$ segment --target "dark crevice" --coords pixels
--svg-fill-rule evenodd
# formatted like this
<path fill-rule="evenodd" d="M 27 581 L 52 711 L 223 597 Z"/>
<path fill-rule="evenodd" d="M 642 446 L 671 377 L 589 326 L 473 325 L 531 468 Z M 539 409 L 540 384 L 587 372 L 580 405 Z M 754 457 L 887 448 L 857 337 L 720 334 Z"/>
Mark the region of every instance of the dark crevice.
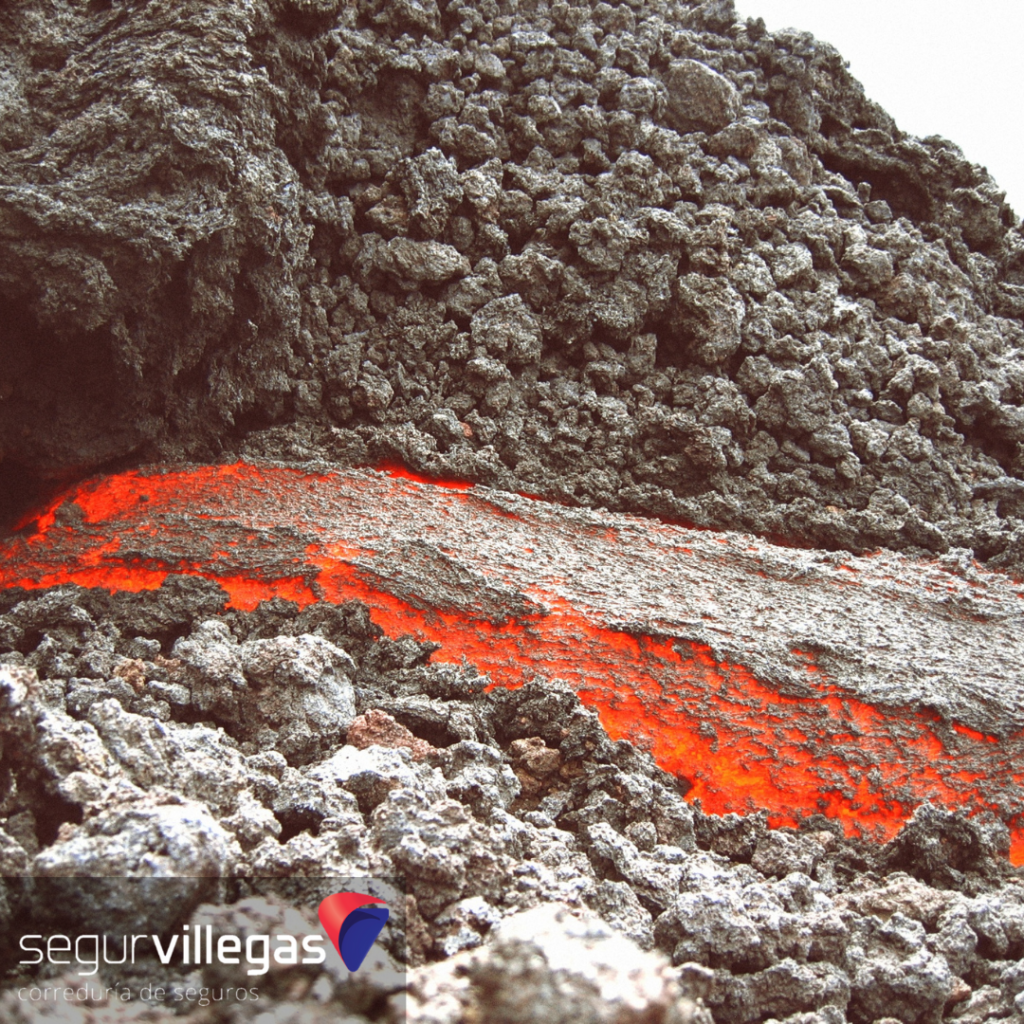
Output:
<path fill-rule="evenodd" d="M 172 630 L 154 634 L 151 638 L 159 641 L 161 645 L 161 653 L 166 657 L 170 657 L 172 653 L 174 645 L 177 641 L 189 635 L 192 629 L 191 624 L 184 624 Z"/>
<path fill-rule="evenodd" d="M 258 405 L 251 409 L 235 416 L 235 428 L 233 432 L 238 439 L 244 439 L 248 434 L 269 428 L 280 420 L 270 411 Z"/>
<path fill-rule="evenodd" d="M 969 427 L 958 425 L 966 443 L 972 447 L 981 451 L 996 461 L 1008 476 L 1013 477 L 1017 475 L 1018 465 L 1018 443 L 1011 437 L 1007 436 L 1008 431 L 987 417 L 980 417 Z"/>
<path fill-rule="evenodd" d="M 282 29 L 303 37 L 309 37 L 317 35 L 330 29 L 338 16 L 333 12 L 317 13 L 316 9 L 310 10 L 304 10 L 295 6 L 287 6 L 277 12 L 275 18 L 276 22 Z"/>
<path fill-rule="evenodd" d="M 446 748 L 459 742 L 463 738 L 444 723 L 429 721 L 413 713 L 399 709 L 391 709 L 389 713 L 400 724 L 406 727 L 415 736 L 429 743 L 436 748 Z"/>
<path fill-rule="evenodd" d="M 78 825 L 83 821 L 83 812 L 81 807 L 68 801 L 58 794 L 50 793 L 46 798 L 32 802 L 36 825 L 36 837 L 41 847 L 45 848 L 56 842 L 61 825 L 68 823 Z"/>
<path fill-rule="evenodd" d="M 45 633 L 44 629 L 30 629 L 25 632 L 20 641 L 15 648 L 18 652 L 24 655 L 28 655 L 34 651 L 42 641 Z"/>
<path fill-rule="evenodd" d="M 274 814 L 281 827 L 281 833 L 277 838 L 279 843 L 285 844 L 304 831 L 316 836 L 323 816 L 308 808 L 292 808 L 285 812 Z"/>
<path fill-rule="evenodd" d="M 904 216 L 916 223 L 934 220 L 932 199 L 924 189 L 905 171 L 896 165 L 885 169 L 865 167 L 859 160 L 836 153 L 820 152 L 819 156 L 825 169 L 841 174 L 855 184 L 866 182 L 871 185 L 873 199 L 887 201 L 895 217 Z"/>
<path fill-rule="evenodd" d="M 34 511 L 43 509 L 59 492 L 64 483 L 45 480 L 36 470 L 19 462 L 9 461 L 0 464 L 0 536 L 7 536 L 17 528 L 24 532 L 31 532 L 34 521 L 31 517 Z"/>
<path fill-rule="evenodd" d="M 78 482 L 94 475 L 119 473 L 136 467 L 139 461 L 133 454 L 78 471 L 67 471 L 57 477 L 15 460 L 0 463 L 0 539 L 17 533 L 28 535 L 35 531 L 38 518 L 61 493 Z"/>

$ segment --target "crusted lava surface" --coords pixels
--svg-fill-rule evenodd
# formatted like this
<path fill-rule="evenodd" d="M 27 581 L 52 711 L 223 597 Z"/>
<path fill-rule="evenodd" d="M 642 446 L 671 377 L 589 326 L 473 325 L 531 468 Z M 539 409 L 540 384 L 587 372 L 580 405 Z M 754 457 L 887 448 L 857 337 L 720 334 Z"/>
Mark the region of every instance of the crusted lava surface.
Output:
<path fill-rule="evenodd" d="M 753 538 L 562 506 L 480 487 L 415 480 L 403 473 L 242 464 L 141 470 L 88 481 L 40 512 L 4 543 L 0 597 L 1 866 L 4 874 L 152 874 L 243 876 L 400 874 L 410 887 L 402 949 L 413 970 L 408 989 L 353 993 L 327 978 L 315 1004 L 272 990 L 273 1006 L 315 1022 L 343 1012 L 368 1020 L 460 1021 L 488 1010 L 511 1022 L 525 995 L 545 1020 L 582 1003 L 608 1019 L 741 1023 L 776 1020 L 871 1023 L 884 1013 L 924 1023 L 965 1007 L 1010 1014 L 1023 981 L 1024 887 L 1009 858 L 1021 850 L 1014 656 L 1021 589 L 1006 576 L 977 569 L 966 554 L 929 563 L 885 552 L 866 558 L 773 546 Z M 212 912 L 203 888 L 164 912 L 177 923 L 201 923 Z M 224 921 L 252 912 L 222 893 Z M 9 995 L 5 1007 L 33 1022 Z"/>
<path fill-rule="evenodd" d="M 157 589 L 170 574 L 191 574 L 220 583 L 234 608 L 253 609 L 261 599 L 284 597 L 300 605 L 360 599 L 386 632 L 440 644 L 439 660 L 472 663 L 496 685 L 517 686 L 536 676 L 564 679 L 595 710 L 610 736 L 639 743 L 713 813 L 767 811 L 774 826 L 819 813 L 841 819 L 848 832 L 887 840 L 926 799 L 946 807 L 995 812 L 1012 828 L 1014 861 L 1024 854 L 1024 697 L 1018 667 L 1024 657 L 1024 589 L 1006 577 L 951 560 L 925 562 L 891 554 L 860 557 L 782 548 L 742 535 L 699 531 L 640 518 L 572 509 L 479 487 L 408 480 L 397 473 L 304 471 L 284 465 L 237 465 L 141 470 L 90 481 L 60 499 L 0 551 L 0 586 L 30 588 L 70 583 L 136 591 Z"/>

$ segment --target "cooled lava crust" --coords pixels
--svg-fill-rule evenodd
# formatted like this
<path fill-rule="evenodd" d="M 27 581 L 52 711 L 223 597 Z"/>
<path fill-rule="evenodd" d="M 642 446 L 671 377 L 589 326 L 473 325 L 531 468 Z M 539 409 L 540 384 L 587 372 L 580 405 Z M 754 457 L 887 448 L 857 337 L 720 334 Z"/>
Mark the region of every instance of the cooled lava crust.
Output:
<path fill-rule="evenodd" d="M 1019 666 L 1024 660 L 1024 589 L 1001 574 L 885 553 L 864 557 L 781 548 L 744 535 L 694 530 L 653 520 L 579 510 L 465 484 L 425 481 L 400 471 L 310 471 L 278 464 L 149 468 L 90 480 L 66 493 L 0 548 L 0 586 L 36 589 L 66 583 L 124 591 L 155 589 L 172 573 L 216 579 L 234 608 L 249 609 L 274 596 L 298 602 L 362 600 L 384 632 L 439 643 L 436 659 L 474 664 L 497 685 L 515 687 L 534 676 L 565 679 L 597 713 L 612 739 L 625 738 L 651 751 L 660 766 L 689 783 L 688 797 L 713 814 L 767 809 L 773 825 L 792 825 L 814 812 L 839 818 L 847 833 L 887 841 L 924 801 L 971 812 L 994 811 L 1012 830 L 1012 862 L 1024 862 L 1024 711 Z"/>

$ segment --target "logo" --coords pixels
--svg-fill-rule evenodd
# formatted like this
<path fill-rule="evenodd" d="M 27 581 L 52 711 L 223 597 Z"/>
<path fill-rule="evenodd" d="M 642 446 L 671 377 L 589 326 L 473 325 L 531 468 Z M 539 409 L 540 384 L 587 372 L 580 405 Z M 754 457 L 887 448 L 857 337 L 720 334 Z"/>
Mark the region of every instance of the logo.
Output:
<path fill-rule="evenodd" d="M 322 926 L 350 972 L 358 970 L 389 918 L 389 912 L 384 900 L 358 892 L 341 892 L 329 896 L 319 904 L 318 915 Z"/>

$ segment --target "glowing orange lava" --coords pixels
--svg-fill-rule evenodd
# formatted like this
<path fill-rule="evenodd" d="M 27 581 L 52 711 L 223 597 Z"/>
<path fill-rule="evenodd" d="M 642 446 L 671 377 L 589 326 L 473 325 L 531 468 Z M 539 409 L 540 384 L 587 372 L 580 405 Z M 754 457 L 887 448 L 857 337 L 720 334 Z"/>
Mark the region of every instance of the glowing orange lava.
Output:
<path fill-rule="evenodd" d="M 817 812 L 841 820 L 847 833 L 888 840 L 924 799 L 951 808 L 994 811 L 1012 827 L 1012 861 L 1024 863 L 1024 742 L 1019 734 L 999 739 L 921 708 L 882 709 L 831 682 L 814 651 L 798 647 L 788 652 L 803 679 L 791 693 L 739 664 L 715 657 L 709 645 L 679 636 L 657 621 L 622 623 L 606 610 L 616 605 L 595 592 L 523 510 L 466 484 L 427 481 L 394 466 L 384 472 L 310 473 L 293 468 L 240 464 L 128 472 L 85 482 L 39 513 L 34 532 L 0 543 L 0 586 L 34 589 L 65 583 L 132 591 L 158 588 L 170 574 L 199 575 L 219 582 L 233 607 L 247 610 L 274 596 L 298 602 L 361 600 L 387 635 L 408 634 L 443 645 L 434 660 L 473 663 L 497 685 L 515 687 L 534 676 L 564 679 L 599 716 L 612 739 L 627 738 L 652 753 L 660 767 L 690 781 L 689 797 L 713 814 L 768 809 L 772 824 L 793 824 Z M 677 527 L 607 516 L 608 523 L 573 522 L 570 529 L 611 565 L 620 551 L 652 550 L 651 561 L 634 569 L 653 578 L 666 569 L 658 554 L 670 548 L 678 559 L 725 558 L 755 549 L 724 536 L 700 536 Z M 515 526 L 519 547 L 500 556 L 473 551 L 474 538 Z M 838 563 L 831 586 L 858 591 L 862 570 Z M 408 582 L 400 569 L 426 559 Z"/>

